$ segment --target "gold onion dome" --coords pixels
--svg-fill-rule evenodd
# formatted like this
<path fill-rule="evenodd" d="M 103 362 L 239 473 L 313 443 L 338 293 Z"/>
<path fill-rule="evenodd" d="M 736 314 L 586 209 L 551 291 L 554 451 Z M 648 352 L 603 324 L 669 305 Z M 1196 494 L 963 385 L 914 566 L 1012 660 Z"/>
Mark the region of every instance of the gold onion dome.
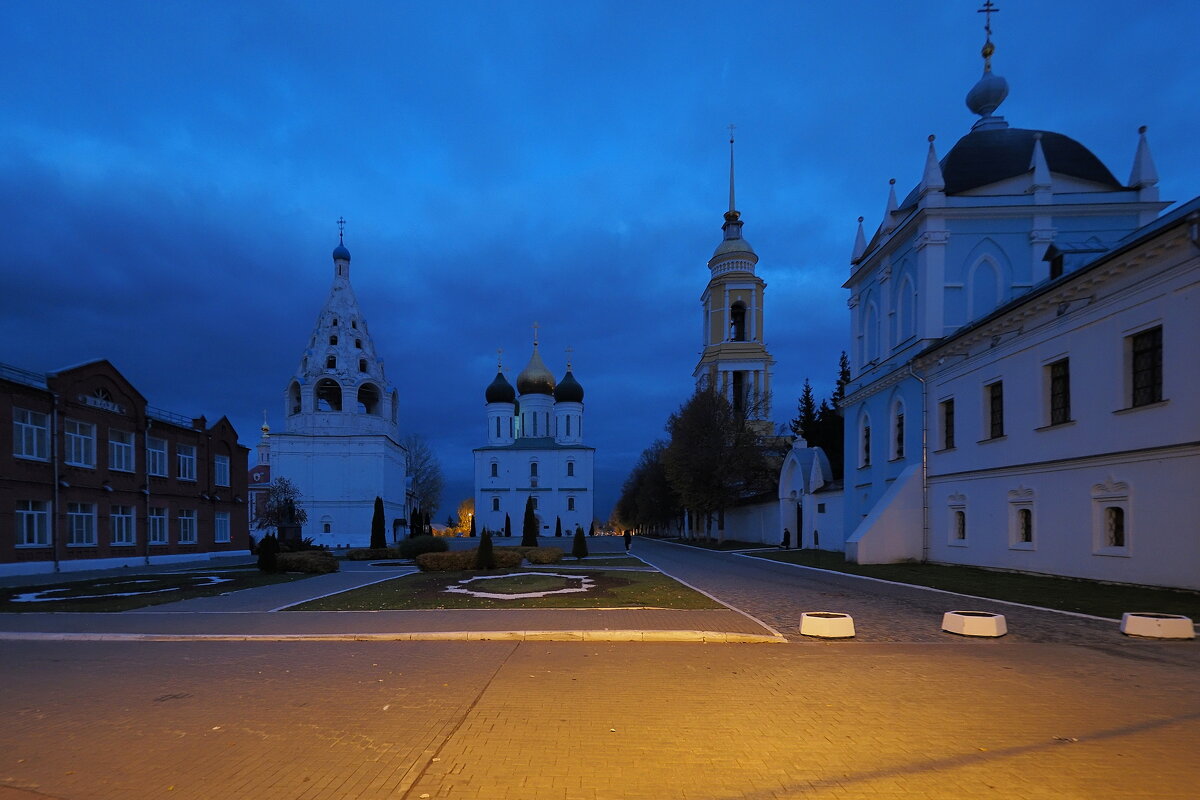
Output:
<path fill-rule="evenodd" d="M 528 364 L 518 377 L 516 383 L 517 392 L 522 395 L 533 394 L 540 394 L 553 395 L 556 387 L 555 379 L 542 360 L 535 343 L 534 351 Z"/>

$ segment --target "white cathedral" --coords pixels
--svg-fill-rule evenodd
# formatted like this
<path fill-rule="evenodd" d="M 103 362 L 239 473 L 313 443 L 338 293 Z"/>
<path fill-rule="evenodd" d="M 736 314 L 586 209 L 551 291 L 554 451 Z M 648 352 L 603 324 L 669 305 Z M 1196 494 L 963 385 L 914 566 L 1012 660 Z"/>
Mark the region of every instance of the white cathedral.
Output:
<path fill-rule="evenodd" d="M 527 366 L 517 377 L 515 390 L 504 376 L 502 365 L 485 392 L 487 423 L 487 445 L 474 449 L 476 528 L 502 534 L 507 516 L 513 536 L 521 536 L 526 502 L 532 498 L 542 536 L 553 536 L 559 523 L 564 536 L 572 535 L 578 526 L 588 531 L 593 520 L 593 467 L 595 448 L 583 444 L 583 386 L 574 378 L 569 361 L 565 375 L 558 383 L 543 361 L 535 338 L 532 356 Z"/>
<path fill-rule="evenodd" d="M 271 478 L 286 477 L 300 489 L 308 519 L 302 534 L 332 548 L 369 546 L 375 497 L 382 497 L 389 540 L 400 538 L 406 526 L 406 457 L 398 436 L 398 392 L 385 376 L 383 359 L 378 356 L 350 282 L 350 254 L 339 233 L 339 243 L 333 251 L 333 279 L 331 289 L 285 393 L 285 428 L 283 433 L 271 433 L 259 447 L 259 466 L 269 466 Z"/>

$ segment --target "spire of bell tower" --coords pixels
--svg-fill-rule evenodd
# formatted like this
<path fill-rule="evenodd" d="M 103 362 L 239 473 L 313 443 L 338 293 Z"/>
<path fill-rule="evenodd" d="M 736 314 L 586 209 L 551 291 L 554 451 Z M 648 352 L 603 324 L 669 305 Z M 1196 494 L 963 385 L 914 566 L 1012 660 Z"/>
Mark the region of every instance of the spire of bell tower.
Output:
<path fill-rule="evenodd" d="M 741 239 L 742 222 L 740 218 L 740 212 L 736 209 L 735 192 L 734 131 L 736 127 L 734 124 L 729 124 L 730 136 L 729 142 L 730 147 L 729 194 L 729 207 L 724 216 L 725 221 L 722 227 L 725 240 Z"/>

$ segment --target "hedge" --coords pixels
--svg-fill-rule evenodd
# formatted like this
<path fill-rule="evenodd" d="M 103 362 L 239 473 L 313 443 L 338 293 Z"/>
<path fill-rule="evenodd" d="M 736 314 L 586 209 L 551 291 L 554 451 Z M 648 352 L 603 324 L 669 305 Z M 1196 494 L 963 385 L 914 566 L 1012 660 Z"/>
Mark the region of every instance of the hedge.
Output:
<path fill-rule="evenodd" d="M 476 561 L 476 549 L 457 551 L 424 553 L 416 557 L 417 566 L 424 571 L 456 571 L 473 569 Z M 521 555 L 507 549 L 495 548 L 494 553 L 496 568 L 510 568 L 519 566 L 522 560 Z"/>
<path fill-rule="evenodd" d="M 564 553 L 562 549 L 557 547 L 540 547 L 536 548 L 525 548 L 524 558 L 531 564 L 556 564 L 561 562 Z"/>
<path fill-rule="evenodd" d="M 445 538 L 426 535 L 418 535 L 402 540 L 394 549 L 397 558 L 415 558 L 423 553 L 444 552 L 448 550 L 448 544 Z"/>
<path fill-rule="evenodd" d="M 364 560 L 377 560 L 394 558 L 398 557 L 393 550 L 386 548 L 377 548 L 373 549 L 353 549 L 348 551 L 345 557 L 349 560 L 359 561 Z"/>
<path fill-rule="evenodd" d="M 297 572 L 321 574 L 339 571 L 339 563 L 331 554 L 325 551 L 302 551 L 293 553 L 279 553 L 275 558 L 275 570 L 281 572 Z"/>

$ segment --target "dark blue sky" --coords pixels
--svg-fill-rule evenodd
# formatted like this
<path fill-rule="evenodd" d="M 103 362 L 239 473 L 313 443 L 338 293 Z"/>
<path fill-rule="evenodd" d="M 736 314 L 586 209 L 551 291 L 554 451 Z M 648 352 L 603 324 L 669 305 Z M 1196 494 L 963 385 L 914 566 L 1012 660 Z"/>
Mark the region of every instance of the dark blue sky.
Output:
<path fill-rule="evenodd" d="M 0 104 L 0 212 L 10 233 L 0 261 L 0 361 L 43 372 L 93 358 L 109 358 L 155 405 L 186 414 L 229 415 L 247 446 L 257 441 L 262 409 L 282 428 L 282 396 L 330 284 L 337 217 L 345 215 L 355 288 L 389 378 L 401 391 L 401 427 L 432 442 L 448 479 L 443 512 L 471 493 L 471 449 L 484 438 L 483 390 L 494 374 L 498 346 L 513 377 L 529 358 L 532 321 L 539 320 L 545 361 L 561 376 L 568 345 L 587 398 L 588 441 L 597 448 L 597 514 L 606 515 L 629 468 L 689 392 L 699 346 L 699 304 L 727 198 L 727 123 L 737 123 L 738 203 L 767 284 L 766 342 L 776 361 L 775 419 L 788 420 L 806 375 L 825 396 L 849 334 L 843 289 L 857 215 L 877 226 L 892 176 L 902 196 L 919 178 L 930 132 L 943 155 L 974 121 L 962 100 L 981 72 L 982 19 L 975 2 L 539 2 L 370 3 L 31 3 L 7 8 Z M 1007 0 L 994 21 L 995 69 L 1012 87 L 1002 112 L 1013 126 L 1061 131 L 1090 147 L 1122 181 L 1129 176 L 1138 126 L 1146 123 L 1165 199 L 1186 200 L 1200 192 L 1194 39 L 1200 12 L 1194 1 Z"/>

